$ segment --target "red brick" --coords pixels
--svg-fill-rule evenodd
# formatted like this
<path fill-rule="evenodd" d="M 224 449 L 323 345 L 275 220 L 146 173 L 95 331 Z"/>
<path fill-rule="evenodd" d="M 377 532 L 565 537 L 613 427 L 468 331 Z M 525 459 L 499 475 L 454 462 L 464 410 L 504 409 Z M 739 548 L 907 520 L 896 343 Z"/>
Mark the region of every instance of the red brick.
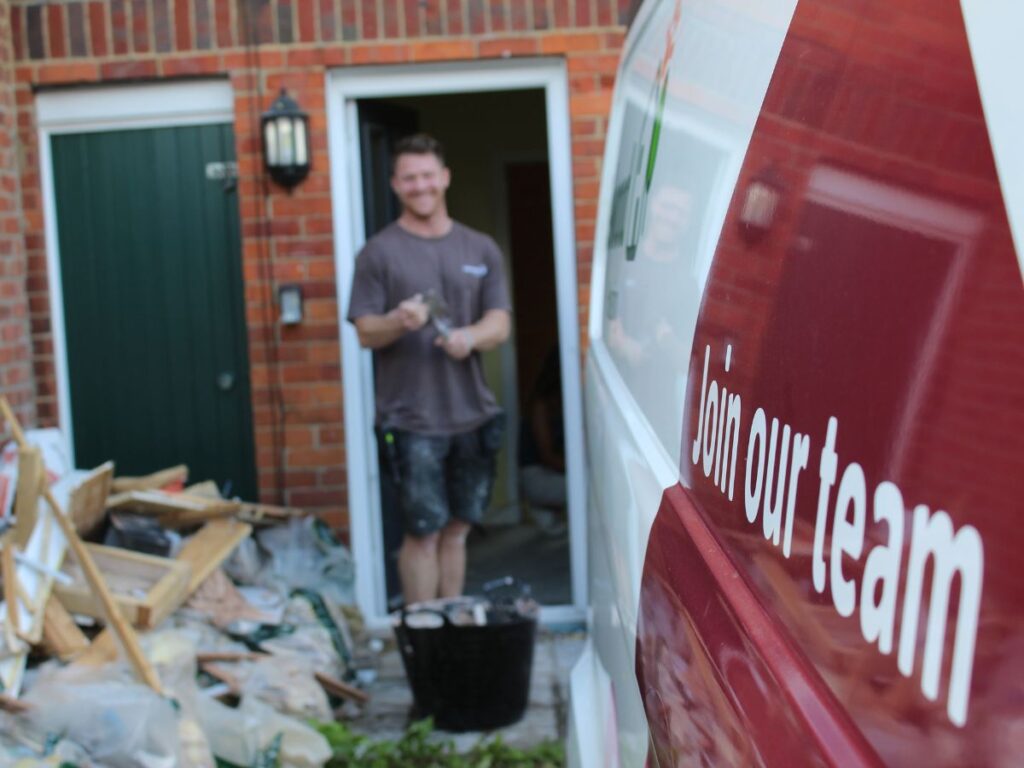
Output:
<path fill-rule="evenodd" d="M 359 39 L 372 40 L 379 38 L 381 27 L 375 4 L 362 2 L 361 26 Z"/>
<path fill-rule="evenodd" d="M 110 26 L 113 40 L 112 49 L 114 55 L 125 55 L 130 51 L 127 5 L 129 0 L 110 0 Z"/>
<path fill-rule="evenodd" d="M 157 74 L 157 67 L 156 62 L 153 58 L 133 61 L 116 61 L 103 63 L 100 68 L 100 73 L 103 80 L 154 78 Z"/>
<path fill-rule="evenodd" d="M 508 28 L 512 31 L 521 32 L 529 31 L 530 27 L 529 20 L 530 0 L 509 0 Z"/>
<path fill-rule="evenodd" d="M 10 14 L 11 32 L 14 48 L 14 57 L 17 62 L 26 58 L 26 48 L 24 38 L 24 9 L 20 6 L 10 7 Z"/>
<path fill-rule="evenodd" d="M 174 4 L 175 38 L 175 45 L 177 50 L 183 52 L 192 49 L 192 32 L 191 28 L 192 20 L 192 0 L 173 0 Z"/>
<path fill-rule="evenodd" d="M 232 20 L 231 7 L 233 3 L 229 0 L 211 0 L 214 4 L 214 19 L 216 30 L 216 40 L 218 47 L 225 48 L 231 47 L 234 43 L 234 27 Z"/>
<path fill-rule="evenodd" d="M 438 0 L 438 2 L 445 2 L 446 13 L 444 14 L 446 26 L 446 33 L 451 36 L 459 36 L 463 34 L 465 29 L 464 17 L 465 5 L 465 0 Z"/>
<path fill-rule="evenodd" d="M 408 61 L 410 55 L 408 46 L 400 44 L 379 44 L 375 45 L 354 46 L 351 50 L 351 64 L 397 63 Z"/>
<path fill-rule="evenodd" d="M 598 115 L 603 116 L 608 114 L 610 107 L 612 92 L 601 91 L 577 96 L 574 95 L 570 97 L 570 115 L 573 117 L 585 115 Z"/>
<path fill-rule="evenodd" d="M 64 58 L 67 54 L 66 31 L 66 23 L 64 15 L 64 5 L 52 5 L 46 6 L 47 18 L 47 27 L 49 50 L 49 58 Z"/>
<path fill-rule="evenodd" d="M 297 4 L 298 20 L 298 40 L 302 42 L 312 42 L 316 41 L 314 9 L 312 0 L 302 0 Z"/>
<path fill-rule="evenodd" d="M 132 44 L 134 53 L 149 53 L 152 49 L 150 37 L 149 13 L 147 0 L 132 0 L 131 10 L 132 20 Z"/>
<path fill-rule="evenodd" d="M 469 40 L 455 40 L 440 42 L 415 42 L 410 45 L 410 60 L 415 61 L 452 60 L 473 59 L 475 54 L 473 42 Z"/>
<path fill-rule="evenodd" d="M 485 0 L 466 0 L 467 4 L 469 32 L 474 35 L 484 34 L 487 30 L 487 22 Z"/>
<path fill-rule="evenodd" d="M 505 10 L 505 5 L 504 0 L 489 0 L 489 12 L 490 22 L 489 31 L 493 33 L 503 33 L 508 31 L 508 22 Z"/>
<path fill-rule="evenodd" d="M 316 67 L 322 67 L 324 64 L 324 49 L 319 46 L 311 48 L 288 51 L 288 66 L 293 68 Z"/>
<path fill-rule="evenodd" d="M 203 55 L 197 56 L 193 55 L 185 58 L 172 58 L 160 60 L 163 75 L 171 77 L 184 75 L 213 74 L 223 71 L 221 64 L 220 57 L 216 55 Z"/>
<path fill-rule="evenodd" d="M 89 38 L 91 43 L 91 52 L 93 56 L 98 57 L 106 56 L 108 52 L 108 43 L 106 23 L 107 18 L 106 9 L 106 4 L 102 2 L 89 2 L 88 8 Z"/>
<path fill-rule="evenodd" d="M 36 78 L 36 82 L 41 85 L 86 82 L 93 82 L 98 79 L 100 72 L 99 66 L 94 62 L 79 62 L 71 64 L 44 64 L 40 66 Z"/>
<path fill-rule="evenodd" d="M 599 51 L 605 47 L 605 41 L 602 35 L 587 33 L 578 33 L 574 34 L 549 34 L 541 37 L 540 47 L 541 53 L 567 53 L 579 51 Z"/>
<path fill-rule="evenodd" d="M 592 25 L 592 18 L 590 4 L 590 0 L 576 0 L 575 5 L 576 14 L 575 19 L 576 26 L 582 28 L 588 27 Z"/>
<path fill-rule="evenodd" d="M 548 0 L 533 0 L 532 6 L 533 24 L 534 29 L 547 29 L 551 27 L 551 14 Z"/>
<path fill-rule="evenodd" d="M 618 54 L 595 54 L 571 55 L 567 61 L 570 75 L 581 73 L 601 73 L 614 75 L 617 70 L 619 58 Z"/>
<path fill-rule="evenodd" d="M 420 23 L 419 0 L 401 0 L 402 14 L 404 23 L 405 37 L 410 38 L 419 37 L 423 35 L 423 30 Z"/>
<path fill-rule="evenodd" d="M 554 12 L 554 27 L 559 28 L 570 27 L 570 19 L 569 15 L 571 7 L 569 2 L 562 0 L 553 0 Z"/>
<path fill-rule="evenodd" d="M 536 38 L 530 37 L 519 37 L 517 38 L 501 38 L 490 40 L 482 40 L 479 44 L 479 54 L 480 58 L 499 57 L 506 57 L 516 55 L 535 55 L 538 51 L 538 44 Z"/>
<path fill-rule="evenodd" d="M 383 3 L 383 12 L 381 21 L 383 30 L 383 37 L 391 39 L 395 39 L 401 37 L 400 24 L 400 14 L 396 2 L 392 1 Z"/>

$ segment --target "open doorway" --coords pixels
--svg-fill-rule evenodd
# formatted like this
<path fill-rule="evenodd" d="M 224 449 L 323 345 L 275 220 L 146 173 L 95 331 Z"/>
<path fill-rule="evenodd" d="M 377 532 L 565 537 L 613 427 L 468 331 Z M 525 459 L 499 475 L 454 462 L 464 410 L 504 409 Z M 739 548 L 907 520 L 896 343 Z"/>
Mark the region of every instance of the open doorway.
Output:
<path fill-rule="evenodd" d="M 580 392 L 578 304 L 572 199 L 567 83 L 564 62 L 542 60 L 375 68 L 332 72 L 328 81 L 328 113 L 339 304 L 345 317 L 355 256 L 367 237 L 398 214 L 387 187 L 393 139 L 417 129 L 431 133 L 445 144 L 454 179 L 447 199 L 453 217 L 494 237 L 505 254 L 514 308 L 514 340 L 484 359 L 488 382 L 508 413 L 509 431 L 499 462 L 499 481 L 482 530 L 472 534 L 466 590 L 475 590 L 490 577 L 510 574 L 528 581 L 543 604 L 542 621 L 580 621 L 585 603 L 585 489 Z M 397 536 L 387 545 L 382 508 L 388 501 L 373 433 L 373 373 L 370 353 L 359 349 L 353 329 L 343 322 L 341 328 L 352 542 L 357 568 L 356 599 L 372 624 L 384 621 L 388 604 L 387 553 Z M 567 514 L 542 529 L 521 495 L 518 460 L 520 422 L 546 357 L 554 359 L 561 374 L 562 415 L 567 487 Z"/>
<path fill-rule="evenodd" d="M 449 212 L 456 220 L 494 237 L 503 253 L 513 308 L 513 335 L 508 343 L 484 355 L 485 376 L 507 416 L 508 427 L 498 463 L 494 493 L 482 525 L 474 529 L 468 541 L 467 593 L 479 592 L 486 582 L 509 574 L 529 584 L 540 603 L 563 606 L 572 602 L 564 472 L 564 423 L 560 390 L 551 397 L 551 381 L 558 383 L 558 326 L 544 90 L 534 89 L 509 92 L 483 92 L 358 100 L 364 229 L 368 237 L 392 222 L 400 212 L 389 184 L 392 145 L 399 139 L 417 131 L 428 132 L 443 143 L 453 181 L 447 197 Z M 389 608 L 402 604 L 396 564 L 402 536 L 390 474 L 382 471 L 380 478 L 382 548 L 385 560 L 385 583 Z M 531 481 L 539 458 L 530 412 L 543 407 L 551 428 L 543 431 L 550 465 L 548 483 L 558 486 L 560 469 L 561 493 L 538 494 L 519 471 L 523 462 L 531 463 L 525 478 Z"/>

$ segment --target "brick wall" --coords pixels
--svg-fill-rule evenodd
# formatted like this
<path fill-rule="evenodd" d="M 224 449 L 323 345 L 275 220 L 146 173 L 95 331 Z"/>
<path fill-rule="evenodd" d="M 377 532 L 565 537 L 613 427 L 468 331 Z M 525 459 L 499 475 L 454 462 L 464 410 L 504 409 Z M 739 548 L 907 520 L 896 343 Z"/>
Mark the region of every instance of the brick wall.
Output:
<path fill-rule="evenodd" d="M 628 0 L 112 0 L 105 2 L 12 0 L 10 16 L 15 54 L 19 137 L 26 157 L 22 178 L 39 414 L 47 422 L 57 419 L 49 325 L 32 91 L 33 87 L 194 76 L 229 76 L 235 93 L 235 130 L 239 157 L 244 275 L 249 333 L 258 473 L 262 499 L 318 508 L 336 524 L 344 524 L 347 495 L 324 90 L 325 70 L 360 65 L 543 56 L 565 57 L 569 75 L 581 333 L 586 328 L 593 234 L 603 141 L 616 65 L 631 4 Z M 262 175 L 257 118 L 282 86 L 310 113 L 314 170 L 292 195 L 268 185 Z M 306 301 L 306 319 L 300 326 L 282 329 L 274 323 L 273 290 L 278 282 L 300 282 Z"/>
<path fill-rule="evenodd" d="M 35 391 L 32 368 L 25 258 L 19 176 L 14 76 L 9 5 L 7 0 L 0 0 L 0 392 L 7 396 L 24 425 L 33 425 L 35 420 Z"/>

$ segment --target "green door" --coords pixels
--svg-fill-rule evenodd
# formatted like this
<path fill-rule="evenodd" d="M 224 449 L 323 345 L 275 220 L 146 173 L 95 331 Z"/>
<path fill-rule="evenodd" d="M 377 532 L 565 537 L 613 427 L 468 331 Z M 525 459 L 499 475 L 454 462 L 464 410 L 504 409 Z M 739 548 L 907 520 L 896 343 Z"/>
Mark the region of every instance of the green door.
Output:
<path fill-rule="evenodd" d="M 238 201 L 233 174 L 235 151 L 231 124 L 58 135 L 51 139 L 74 443 L 77 466 L 90 467 L 113 458 L 118 474 L 144 474 L 178 463 L 188 463 L 192 481 L 211 479 L 243 498 L 256 498 L 247 344 L 241 273 Z"/>

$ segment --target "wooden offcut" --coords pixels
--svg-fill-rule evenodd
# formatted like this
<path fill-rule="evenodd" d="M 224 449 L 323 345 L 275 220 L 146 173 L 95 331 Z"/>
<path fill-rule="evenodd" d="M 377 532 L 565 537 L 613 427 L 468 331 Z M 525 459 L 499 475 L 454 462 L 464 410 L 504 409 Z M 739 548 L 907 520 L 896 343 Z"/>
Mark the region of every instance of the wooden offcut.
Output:
<path fill-rule="evenodd" d="M 298 508 L 243 502 L 238 513 L 239 519 L 255 525 L 276 525 L 294 518 L 304 517 L 310 514 L 307 510 Z"/>
<path fill-rule="evenodd" d="M 187 540 L 175 559 L 190 564 L 191 574 L 186 596 L 191 595 L 206 578 L 228 557 L 238 544 L 251 533 L 251 526 L 235 520 L 218 520 L 208 523 L 193 536 Z M 104 630 L 93 641 L 89 648 L 75 659 L 75 663 L 94 666 L 114 661 L 117 657 L 117 646 L 114 638 L 109 630 Z"/>
<path fill-rule="evenodd" d="M 77 531 L 83 536 L 87 536 L 95 530 L 104 519 L 107 499 L 109 495 L 114 469 L 114 463 L 108 461 L 90 472 L 88 476 L 72 491 L 67 511 Z"/>
<path fill-rule="evenodd" d="M 45 478 L 45 471 L 41 451 L 38 447 L 32 446 L 19 447 L 18 474 L 13 512 L 15 516 L 14 539 L 18 545 L 24 547 L 27 543 L 36 524 L 41 488 Z"/>
<path fill-rule="evenodd" d="M 110 497 L 107 502 L 108 508 L 115 509 L 125 508 L 143 514 L 155 516 L 162 526 L 178 528 L 196 525 L 212 520 L 231 516 L 237 513 L 240 507 L 239 502 L 220 499 L 207 498 L 185 493 L 172 493 L 156 490 L 122 492 Z"/>
<path fill-rule="evenodd" d="M 141 490 L 158 490 L 165 489 L 169 486 L 183 486 L 188 477 L 188 467 L 182 464 L 139 477 L 127 476 L 113 478 L 111 491 L 116 494 Z"/>
<path fill-rule="evenodd" d="M 186 597 L 191 575 L 191 566 L 187 563 L 124 549 L 86 543 L 86 547 L 101 572 L 124 618 L 140 629 L 149 629 L 155 627 L 174 611 Z M 102 618 L 103 606 L 83 582 L 76 562 L 66 562 L 63 571 L 77 580 L 72 585 L 56 584 L 54 590 L 64 607 L 73 613 Z"/>
<path fill-rule="evenodd" d="M 315 677 L 318 682 L 321 686 L 328 694 L 339 697 L 349 699 L 358 703 L 364 704 L 370 700 L 369 694 L 362 690 L 354 686 L 348 684 L 324 673 L 316 672 Z"/>
<path fill-rule="evenodd" d="M 42 641 L 44 646 L 50 653 L 63 661 L 67 661 L 83 651 L 89 647 L 89 641 L 56 596 L 51 596 L 47 603 L 44 618 Z"/>

